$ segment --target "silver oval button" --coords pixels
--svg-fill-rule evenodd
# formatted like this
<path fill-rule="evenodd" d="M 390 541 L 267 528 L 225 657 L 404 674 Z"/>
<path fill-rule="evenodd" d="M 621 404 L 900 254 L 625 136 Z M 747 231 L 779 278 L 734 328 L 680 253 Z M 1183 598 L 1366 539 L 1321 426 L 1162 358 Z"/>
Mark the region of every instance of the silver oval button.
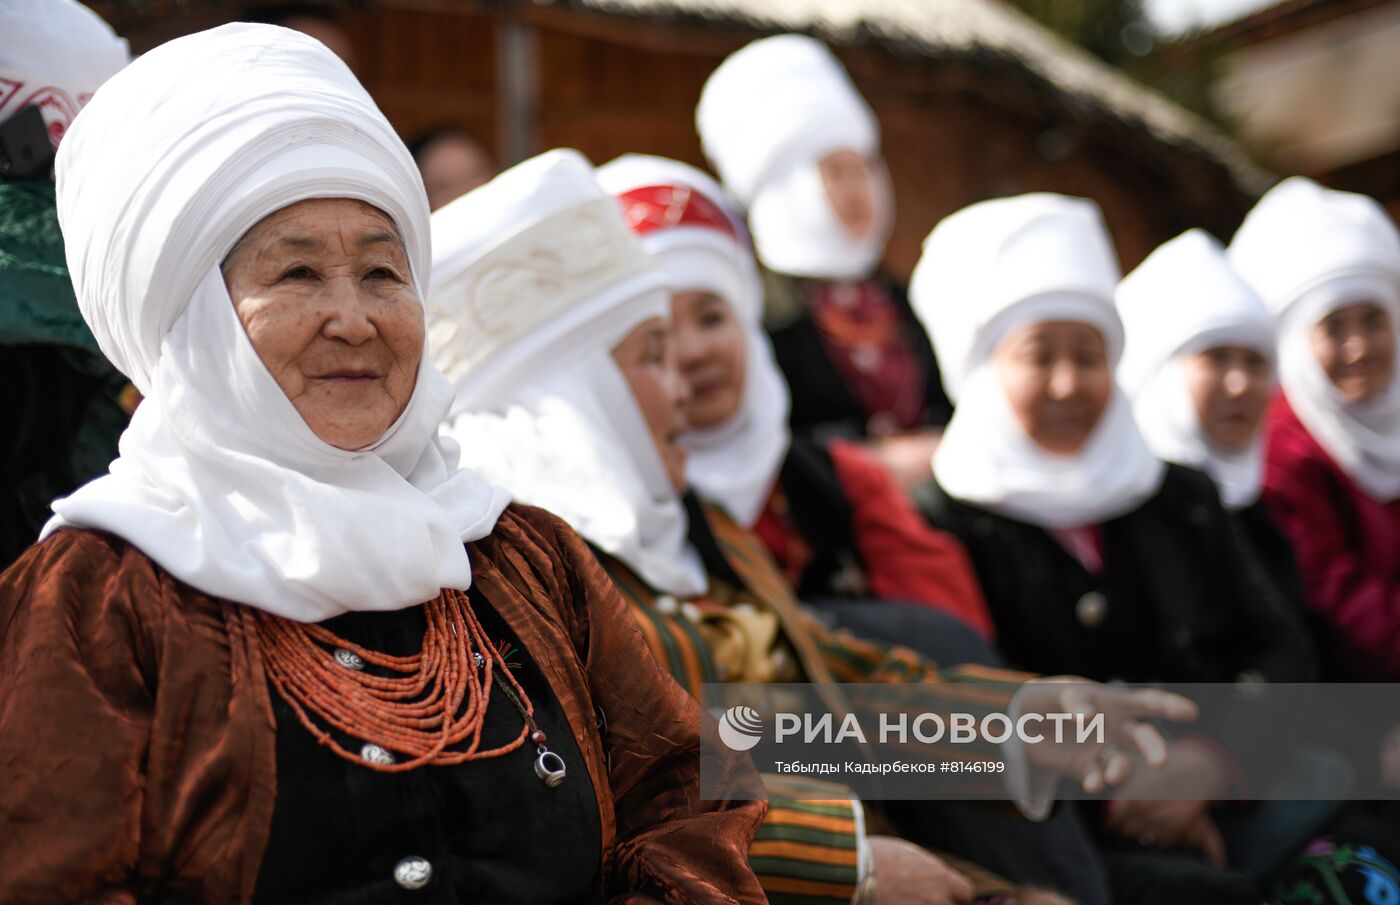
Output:
<path fill-rule="evenodd" d="M 398 862 L 394 869 L 394 879 L 403 889 L 414 890 L 420 889 L 428 885 L 432 876 L 432 865 L 428 860 L 417 856 L 408 856 Z"/>
<path fill-rule="evenodd" d="M 391 765 L 395 762 L 394 756 L 387 750 L 380 746 L 371 743 L 363 746 L 360 753 L 362 758 L 368 762 L 384 766 Z"/>
<path fill-rule="evenodd" d="M 365 664 L 362 658 L 350 650 L 342 648 L 337 648 L 334 653 L 334 658 L 339 665 L 348 669 L 359 671 L 365 669 Z"/>
<path fill-rule="evenodd" d="M 1082 596 L 1077 603 L 1075 609 L 1076 615 L 1081 624 L 1090 628 L 1096 627 L 1102 623 L 1107 615 L 1108 603 L 1104 595 L 1096 591 L 1091 591 Z"/>

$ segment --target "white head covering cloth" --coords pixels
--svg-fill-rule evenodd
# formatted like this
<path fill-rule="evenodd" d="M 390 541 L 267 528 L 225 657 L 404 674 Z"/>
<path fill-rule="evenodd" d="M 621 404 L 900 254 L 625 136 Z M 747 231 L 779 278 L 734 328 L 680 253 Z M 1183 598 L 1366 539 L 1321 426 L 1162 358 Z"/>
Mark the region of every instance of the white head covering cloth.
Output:
<path fill-rule="evenodd" d="M 1064 320 L 1090 323 L 1103 335 L 1113 366 L 1122 354 L 1122 329 L 1111 299 L 1120 274 L 1099 211 L 1091 201 L 1048 194 L 1032 194 L 978 203 L 944 219 L 927 238 L 911 284 L 911 303 L 936 348 L 946 387 L 958 404 L 933 461 L 934 476 L 951 496 L 1051 530 L 1096 524 L 1129 512 L 1158 490 L 1165 468 L 1145 445 L 1123 393 L 1115 387 L 1106 409 L 1082 448 L 1071 457 L 1047 454 L 1025 433 L 1010 407 L 991 359 L 1005 335 L 1029 323 Z"/>
<path fill-rule="evenodd" d="M 787 34 L 756 40 L 728 57 L 706 81 L 695 118 L 704 149 L 730 191 L 748 210 L 757 255 L 767 267 L 781 273 L 812 278 L 856 280 L 868 277 L 879 263 L 893 225 L 893 194 L 887 171 L 879 158 L 879 124 L 841 65 L 822 42 L 801 35 Z M 824 156 L 840 150 L 853 150 L 869 160 L 875 200 L 875 223 L 865 236 L 857 240 L 842 224 L 828 200 L 817 164 Z"/>
<path fill-rule="evenodd" d="M 436 429 L 451 399 L 450 385 L 423 359 L 411 401 L 396 423 L 370 447 L 352 452 L 331 447 L 313 433 L 258 358 L 235 313 L 218 265 L 241 237 L 267 215 L 298 201 L 319 197 L 360 199 L 386 212 L 401 231 L 420 294 L 426 288 L 428 245 L 426 200 L 416 168 L 400 140 L 342 62 L 318 42 L 285 28 L 235 24 L 175 40 L 145 55 L 111 80 L 76 120 L 57 156 L 57 201 L 79 306 L 104 352 L 146 397 L 121 440 L 111 472 L 57 503 L 45 534 L 67 525 L 107 530 L 130 541 L 177 578 L 207 593 L 308 623 L 353 610 L 396 610 L 471 584 L 470 564 L 463 543 L 489 534 L 508 497 L 470 472 L 457 472 L 456 447 L 436 441 Z"/>
<path fill-rule="evenodd" d="M 106 80 L 130 62 L 129 46 L 96 13 L 74 0 L 0 0 L 0 121 L 4 121 L 25 107 L 37 106 L 42 112 L 52 145 L 55 149 L 80 109 Z"/>
<path fill-rule="evenodd" d="M 1391 326 L 1400 346 L 1400 235 L 1385 210 L 1370 197 L 1326 189 L 1311 180 L 1294 176 L 1268 191 L 1244 220 L 1229 248 L 1230 261 L 1240 275 L 1256 290 L 1276 317 L 1279 329 L 1279 378 L 1286 397 L 1302 424 L 1343 470 L 1369 495 L 1384 502 L 1400 498 L 1400 362 L 1394 370 L 1386 389 L 1361 404 L 1349 404 L 1326 375 L 1311 349 L 1308 335 L 1313 326 L 1341 307 L 1364 301 L 1380 304 L 1389 314 Z"/>
<path fill-rule="evenodd" d="M 555 150 L 523 162 L 433 214 L 435 287 L 428 308 L 433 359 L 455 383 L 458 396 L 446 430 L 462 444 L 464 464 L 506 487 L 517 500 L 552 510 L 599 548 L 623 561 L 656 589 L 691 597 L 708 587 L 702 563 L 688 541 L 686 510 L 669 480 L 642 413 L 610 351 L 637 325 L 652 317 L 669 318 L 669 296 L 664 275 L 626 227 L 618 203 L 595 182 L 592 165 L 576 151 Z"/>
<path fill-rule="evenodd" d="M 1183 360 L 1192 355 L 1217 346 L 1236 346 L 1252 350 L 1267 358 L 1272 369 L 1274 357 L 1274 325 L 1270 315 L 1255 293 L 1232 270 L 1220 243 L 1202 230 L 1192 229 L 1160 246 L 1120 283 L 1114 297 L 1126 332 L 1125 353 L 1117 371 L 1120 384 L 1134 404 L 1134 415 L 1150 448 L 1163 459 L 1201 469 L 1215 479 L 1226 507 L 1242 509 L 1258 500 L 1263 480 L 1264 433 L 1260 430 L 1246 449 L 1229 454 L 1209 442 L 1188 389 Z"/>
<path fill-rule="evenodd" d="M 690 485 L 704 498 L 721 506 L 743 526 L 750 527 L 757 521 L 771 493 L 791 442 L 787 423 L 790 401 L 787 385 L 774 360 L 771 344 L 762 327 L 762 291 L 751 251 L 738 237 L 744 235 L 741 222 L 724 204 L 725 198 L 719 186 L 703 172 L 675 160 L 628 154 L 598 169 L 598 178 L 604 189 L 618 196 L 640 188 L 670 186 L 701 195 L 725 213 L 734 235 L 701 226 L 681 225 L 653 229 L 640 236 L 643 248 L 663 266 L 673 291 L 709 291 L 728 301 L 745 330 L 746 347 L 744 384 L 738 410 L 721 424 L 688 432 L 682 439 L 689 452 L 685 469 Z"/>

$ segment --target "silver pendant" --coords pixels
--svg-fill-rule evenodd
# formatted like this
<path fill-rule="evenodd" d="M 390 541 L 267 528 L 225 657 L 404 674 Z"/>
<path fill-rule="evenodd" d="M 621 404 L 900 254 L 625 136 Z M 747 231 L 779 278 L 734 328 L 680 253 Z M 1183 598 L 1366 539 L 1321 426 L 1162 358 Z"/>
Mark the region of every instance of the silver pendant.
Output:
<path fill-rule="evenodd" d="M 560 756 L 542 746 L 537 749 L 538 753 L 535 763 L 535 771 L 538 777 L 550 788 L 556 788 L 565 780 L 567 772 L 566 764 Z"/>

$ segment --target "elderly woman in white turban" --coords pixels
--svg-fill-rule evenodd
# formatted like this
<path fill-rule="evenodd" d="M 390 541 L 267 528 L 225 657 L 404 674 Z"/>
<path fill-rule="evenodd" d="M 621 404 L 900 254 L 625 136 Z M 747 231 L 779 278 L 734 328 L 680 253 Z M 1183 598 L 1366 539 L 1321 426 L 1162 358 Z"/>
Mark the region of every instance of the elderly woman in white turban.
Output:
<path fill-rule="evenodd" d="M 1257 294 L 1231 269 L 1223 246 L 1206 232 L 1193 228 L 1159 247 L 1117 286 L 1116 303 L 1125 328 L 1125 350 L 1117 372 L 1120 384 L 1133 403 L 1134 415 L 1148 445 L 1161 459 L 1202 470 L 1215 481 L 1223 504 L 1241 529 L 1245 547 L 1289 606 L 1301 614 L 1304 609 L 1302 585 L 1290 543 L 1280 531 L 1261 498 L 1264 473 L 1264 418 L 1275 388 L 1275 323 Z"/>
<path fill-rule="evenodd" d="M 1208 476 L 1158 460 L 1144 441 L 1113 375 L 1124 340 L 1112 296 L 1121 275 L 1097 206 L 1090 201 L 1043 193 L 981 202 L 946 218 L 928 236 L 912 287 L 912 299 L 939 352 L 957 407 L 919 496 L 929 520 L 960 537 L 970 551 L 994 620 L 1000 647 L 1013 665 L 1032 670 L 1138 682 L 1300 681 L 1312 676 L 1312 654 L 1299 616 L 1250 584 L 1242 550 Z M 1202 802 L 1116 802 L 1109 826 L 1147 847 L 1189 848 L 1217 862 L 1224 856 L 1219 836 Z M 1174 743 L 1172 766 L 1224 794 L 1225 764 L 1201 747 Z M 1173 875 L 1114 868 L 1109 871 L 1124 902 Z M 1179 901 L 1212 901 L 1200 887 L 1181 890 Z"/>
<path fill-rule="evenodd" d="M 893 223 L 895 197 L 881 152 L 877 118 L 834 55 L 820 41 L 792 33 L 757 40 L 729 56 L 706 81 L 695 117 L 703 148 L 733 198 L 746 211 L 757 257 L 764 268 L 764 314 L 779 365 L 792 388 L 791 423 L 798 434 L 866 439 L 905 482 L 919 478 L 949 409 L 933 354 L 910 311 L 902 289 L 878 271 Z"/>
<path fill-rule="evenodd" d="M 274 26 L 231 25 L 174 41 L 147 54 L 104 87 L 74 124 L 58 155 L 58 205 L 79 301 L 103 349 L 145 395 L 109 474 L 57 503 L 45 537 L 0 578 L 0 831 L 0 899 L 7 903 L 158 900 L 223 903 L 390 899 L 417 891 L 443 902 L 737 902 L 762 898 L 744 855 L 763 806 L 698 801 L 700 716 L 693 702 L 655 666 L 624 605 L 574 532 L 546 512 L 507 505 L 506 493 L 458 466 L 456 446 L 436 436 L 453 388 L 427 361 L 423 301 L 430 264 L 427 200 L 409 153 L 345 66 L 317 41 Z"/>
<path fill-rule="evenodd" d="M 1370 197 L 1328 190 L 1305 178 L 1291 178 L 1269 191 L 1248 215 L 1228 248 L 1231 263 L 1260 295 L 1278 323 L 1280 396 L 1270 415 L 1263 497 L 1292 543 L 1303 577 L 1309 607 L 1325 626 L 1324 655 L 1328 674 L 1353 680 L 1386 681 L 1400 680 L 1400 378 L 1397 374 L 1397 350 L 1400 346 L 1400 234 L 1389 214 Z"/>

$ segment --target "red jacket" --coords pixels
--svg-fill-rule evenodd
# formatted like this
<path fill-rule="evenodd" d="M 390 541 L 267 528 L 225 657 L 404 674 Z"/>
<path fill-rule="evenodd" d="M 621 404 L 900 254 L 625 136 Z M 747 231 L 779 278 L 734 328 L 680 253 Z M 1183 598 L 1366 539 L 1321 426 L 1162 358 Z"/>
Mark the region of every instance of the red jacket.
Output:
<path fill-rule="evenodd" d="M 926 605 L 960 618 L 985 638 L 992 639 L 995 630 L 968 554 L 956 537 L 930 526 L 887 470 L 856 443 L 837 440 L 827 446 L 841 491 L 850 507 L 851 531 L 868 593 L 858 596 Z M 754 529 L 796 588 L 805 565 L 804 544 L 800 526 L 783 515 L 788 509 L 780 488 L 775 491 Z"/>
<path fill-rule="evenodd" d="M 1384 503 L 1363 492 L 1312 437 L 1280 393 L 1270 411 L 1264 498 L 1276 522 L 1293 546 L 1303 578 L 1309 608 L 1325 628 L 1324 657 L 1340 679 L 1400 681 L 1400 500 Z"/>

